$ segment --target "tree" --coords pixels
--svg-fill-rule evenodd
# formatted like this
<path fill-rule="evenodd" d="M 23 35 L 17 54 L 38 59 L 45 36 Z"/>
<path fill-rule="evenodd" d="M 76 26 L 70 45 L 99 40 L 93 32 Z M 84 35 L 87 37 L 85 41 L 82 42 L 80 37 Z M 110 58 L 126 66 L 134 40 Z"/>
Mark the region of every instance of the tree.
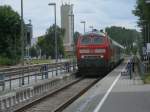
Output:
<path fill-rule="evenodd" d="M 135 30 L 129 29 L 123 28 L 125 27 L 119 27 L 113 26 L 109 28 L 108 26 L 106 29 L 106 31 L 111 38 L 119 43 L 125 47 L 126 47 L 126 50 L 128 54 L 131 50 L 132 51 L 135 53 L 137 48 L 133 47 L 133 43 L 135 43 L 139 45 L 140 46 L 141 46 L 140 41 L 141 43 L 141 38 L 140 33 Z"/>
<path fill-rule="evenodd" d="M 14 60 L 16 60 L 11 63 L 16 63 L 16 61 L 19 61 L 21 55 L 20 42 L 21 44 L 20 39 L 20 25 L 21 21 L 20 17 L 18 13 L 14 11 L 13 10 L 10 6 L 0 6 L 0 58 L 2 59 L 6 58 L 11 61 Z"/>
<path fill-rule="evenodd" d="M 32 46 L 29 50 L 30 50 L 31 56 L 32 57 L 38 57 L 38 54 L 36 46 Z"/>
<path fill-rule="evenodd" d="M 36 48 L 41 50 L 41 56 L 43 56 L 47 54 L 48 47 L 46 46 L 47 44 L 45 40 L 45 36 L 40 36 L 39 38 L 38 36 L 38 41 L 36 47 Z"/>
<path fill-rule="evenodd" d="M 75 32 L 74 34 L 74 38 L 75 46 L 77 44 L 78 36 L 79 38 L 80 34 L 79 32 Z"/>
<path fill-rule="evenodd" d="M 137 0 L 137 3 L 135 4 L 137 4 L 135 8 L 135 10 L 133 10 L 133 14 L 139 18 L 138 23 L 138 24 L 141 28 L 142 29 L 142 33 L 144 41 L 144 42 L 148 42 L 147 38 L 145 37 L 148 37 L 148 33 L 143 33 L 148 31 L 150 31 L 146 29 L 148 29 L 148 23 L 150 26 L 150 12 L 149 14 L 150 10 L 150 4 L 146 3 L 146 0 Z"/>
<path fill-rule="evenodd" d="M 139 17 L 139 23 L 138 21 L 139 26 L 143 26 L 144 22 L 147 21 L 149 24 L 150 22 L 150 12 L 149 14 L 150 10 L 150 4 L 146 3 L 146 0 L 137 0 L 137 4 L 135 8 L 135 10 L 133 10 L 133 14 L 138 17 Z M 145 21 L 143 21 L 144 19 Z"/>
<path fill-rule="evenodd" d="M 43 57 L 45 54 L 47 59 L 50 55 L 52 58 L 55 58 L 55 31 L 54 33 L 55 29 L 55 25 L 51 26 L 48 30 L 47 28 L 47 31 L 45 35 L 38 38 L 38 42 L 37 45 L 41 48 L 42 54 Z M 57 39 L 58 51 L 58 57 L 61 53 L 61 55 L 64 55 L 63 39 L 65 32 L 65 30 L 61 28 L 60 29 L 57 25 L 57 33 L 56 31 L 57 35 Z"/>

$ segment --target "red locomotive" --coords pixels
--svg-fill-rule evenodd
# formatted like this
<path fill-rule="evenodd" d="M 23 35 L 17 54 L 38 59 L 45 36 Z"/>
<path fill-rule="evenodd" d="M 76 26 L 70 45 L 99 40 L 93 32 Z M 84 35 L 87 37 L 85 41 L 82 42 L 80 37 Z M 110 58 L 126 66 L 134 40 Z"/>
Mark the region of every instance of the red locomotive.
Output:
<path fill-rule="evenodd" d="M 93 73 L 105 73 L 109 71 L 120 62 L 123 58 L 123 51 L 124 47 L 113 40 L 106 34 L 102 32 L 98 31 L 93 31 L 79 37 L 78 40 L 76 48 L 77 54 L 77 63 L 79 72 L 84 73 L 88 73 L 88 75 L 93 75 Z M 98 74 L 101 75 L 103 75 L 102 74 Z M 90 73 L 92 74 L 89 74 Z"/>

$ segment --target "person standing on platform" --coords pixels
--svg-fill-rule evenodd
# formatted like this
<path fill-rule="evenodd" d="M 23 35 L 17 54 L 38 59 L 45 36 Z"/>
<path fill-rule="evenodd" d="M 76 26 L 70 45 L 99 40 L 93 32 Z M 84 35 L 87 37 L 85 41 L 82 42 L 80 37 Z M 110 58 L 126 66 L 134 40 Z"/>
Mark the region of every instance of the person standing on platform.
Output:
<path fill-rule="evenodd" d="M 127 69 L 129 73 L 130 79 L 132 79 L 132 64 L 131 60 L 130 60 L 127 65 Z"/>
<path fill-rule="evenodd" d="M 134 72 L 135 71 L 134 66 L 135 68 L 135 59 L 134 58 L 136 57 L 133 57 L 132 62 L 132 71 Z"/>

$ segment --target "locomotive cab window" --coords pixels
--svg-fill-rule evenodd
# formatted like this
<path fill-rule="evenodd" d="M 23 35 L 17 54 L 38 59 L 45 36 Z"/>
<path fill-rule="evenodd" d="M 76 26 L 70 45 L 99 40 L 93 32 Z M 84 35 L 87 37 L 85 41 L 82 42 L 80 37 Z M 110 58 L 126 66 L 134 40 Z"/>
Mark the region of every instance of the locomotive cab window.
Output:
<path fill-rule="evenodd" d="M 102 44 L 104 41 L 103 37 L 94 37 L 93 39 L 93 43 L 96 44 Z"/>
<path fill-rule="evenodd" d="M 87 37 L 85 37 L 81 39 L 81 44 L 85 45 L 90 44 L 91 44 L 91 38 Z"/>

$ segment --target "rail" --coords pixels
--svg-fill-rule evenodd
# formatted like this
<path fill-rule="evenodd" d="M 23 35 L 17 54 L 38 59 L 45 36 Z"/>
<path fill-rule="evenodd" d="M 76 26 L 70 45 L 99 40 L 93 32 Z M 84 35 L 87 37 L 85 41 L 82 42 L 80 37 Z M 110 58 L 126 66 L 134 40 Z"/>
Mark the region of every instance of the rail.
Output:
<path fill-rule="evenodd" d="M 30 103 L 37 100 L 38 99 L 45 96 L 45 95 L 49 94 L 54 91 L 58 89 L 58 88 L 62 88 L 63 86 L 68 84 L 74 80 L 75 80 L 75 79 L 74 75 L 69 75 L 71 76 L 65 76 L 61 79 L 62 78 L 57 78 L 49 80 L 36 84 L 32 85 L 34 86 L 28 87 L 23 87 L 19 89 L 14 92 L 12 92 L 8 95 L 4 96 L 1 98 L 0 99 L 0 112 L 8 112 L 12 111 L 10 112 L 17 110 L 21 107 L 28 104 L 30 101 Z"/>
<path fill-rule="evenodd" d="M 38 109 L 39 110 L 43 108 L 40 104 L 51 104 L 53 102 L 53 105 L 53 106 L 44 105 L 45 111 L 45 112 L 50 110 L 54 112 L 59 112 L 66 108 L 66 107 L 74 101 L 83 94 L 96 83 L 100 80 L 98 79 L 81 79 L 83 78 L 75 80 L 74 81 L 57 90 L 42 97 L 16 110 L 14 111 L 17 112 L 25 111 L 23 112 L 30 111 L 32 112 L 32 106 L 34 109 L 35 105 Z M 63 100 L 55 101 L 58 103 L 56 104 L 54 103 L 54 102 L 56 102 L 51 99 L 55 99 L 55 100 L 60 98 L 60 96 L 64 97 Z M 75 91 L 77 92 L 75 94 L 74 90 Z M 78 88 L 78 90 L 75 90 L 76 89 Z M 65 94 L 65 96 L 62 95 Z M 82 84 L 82 88 L 81 86 Z M 47 103 L 44 103 L 45 102 Z"/>

